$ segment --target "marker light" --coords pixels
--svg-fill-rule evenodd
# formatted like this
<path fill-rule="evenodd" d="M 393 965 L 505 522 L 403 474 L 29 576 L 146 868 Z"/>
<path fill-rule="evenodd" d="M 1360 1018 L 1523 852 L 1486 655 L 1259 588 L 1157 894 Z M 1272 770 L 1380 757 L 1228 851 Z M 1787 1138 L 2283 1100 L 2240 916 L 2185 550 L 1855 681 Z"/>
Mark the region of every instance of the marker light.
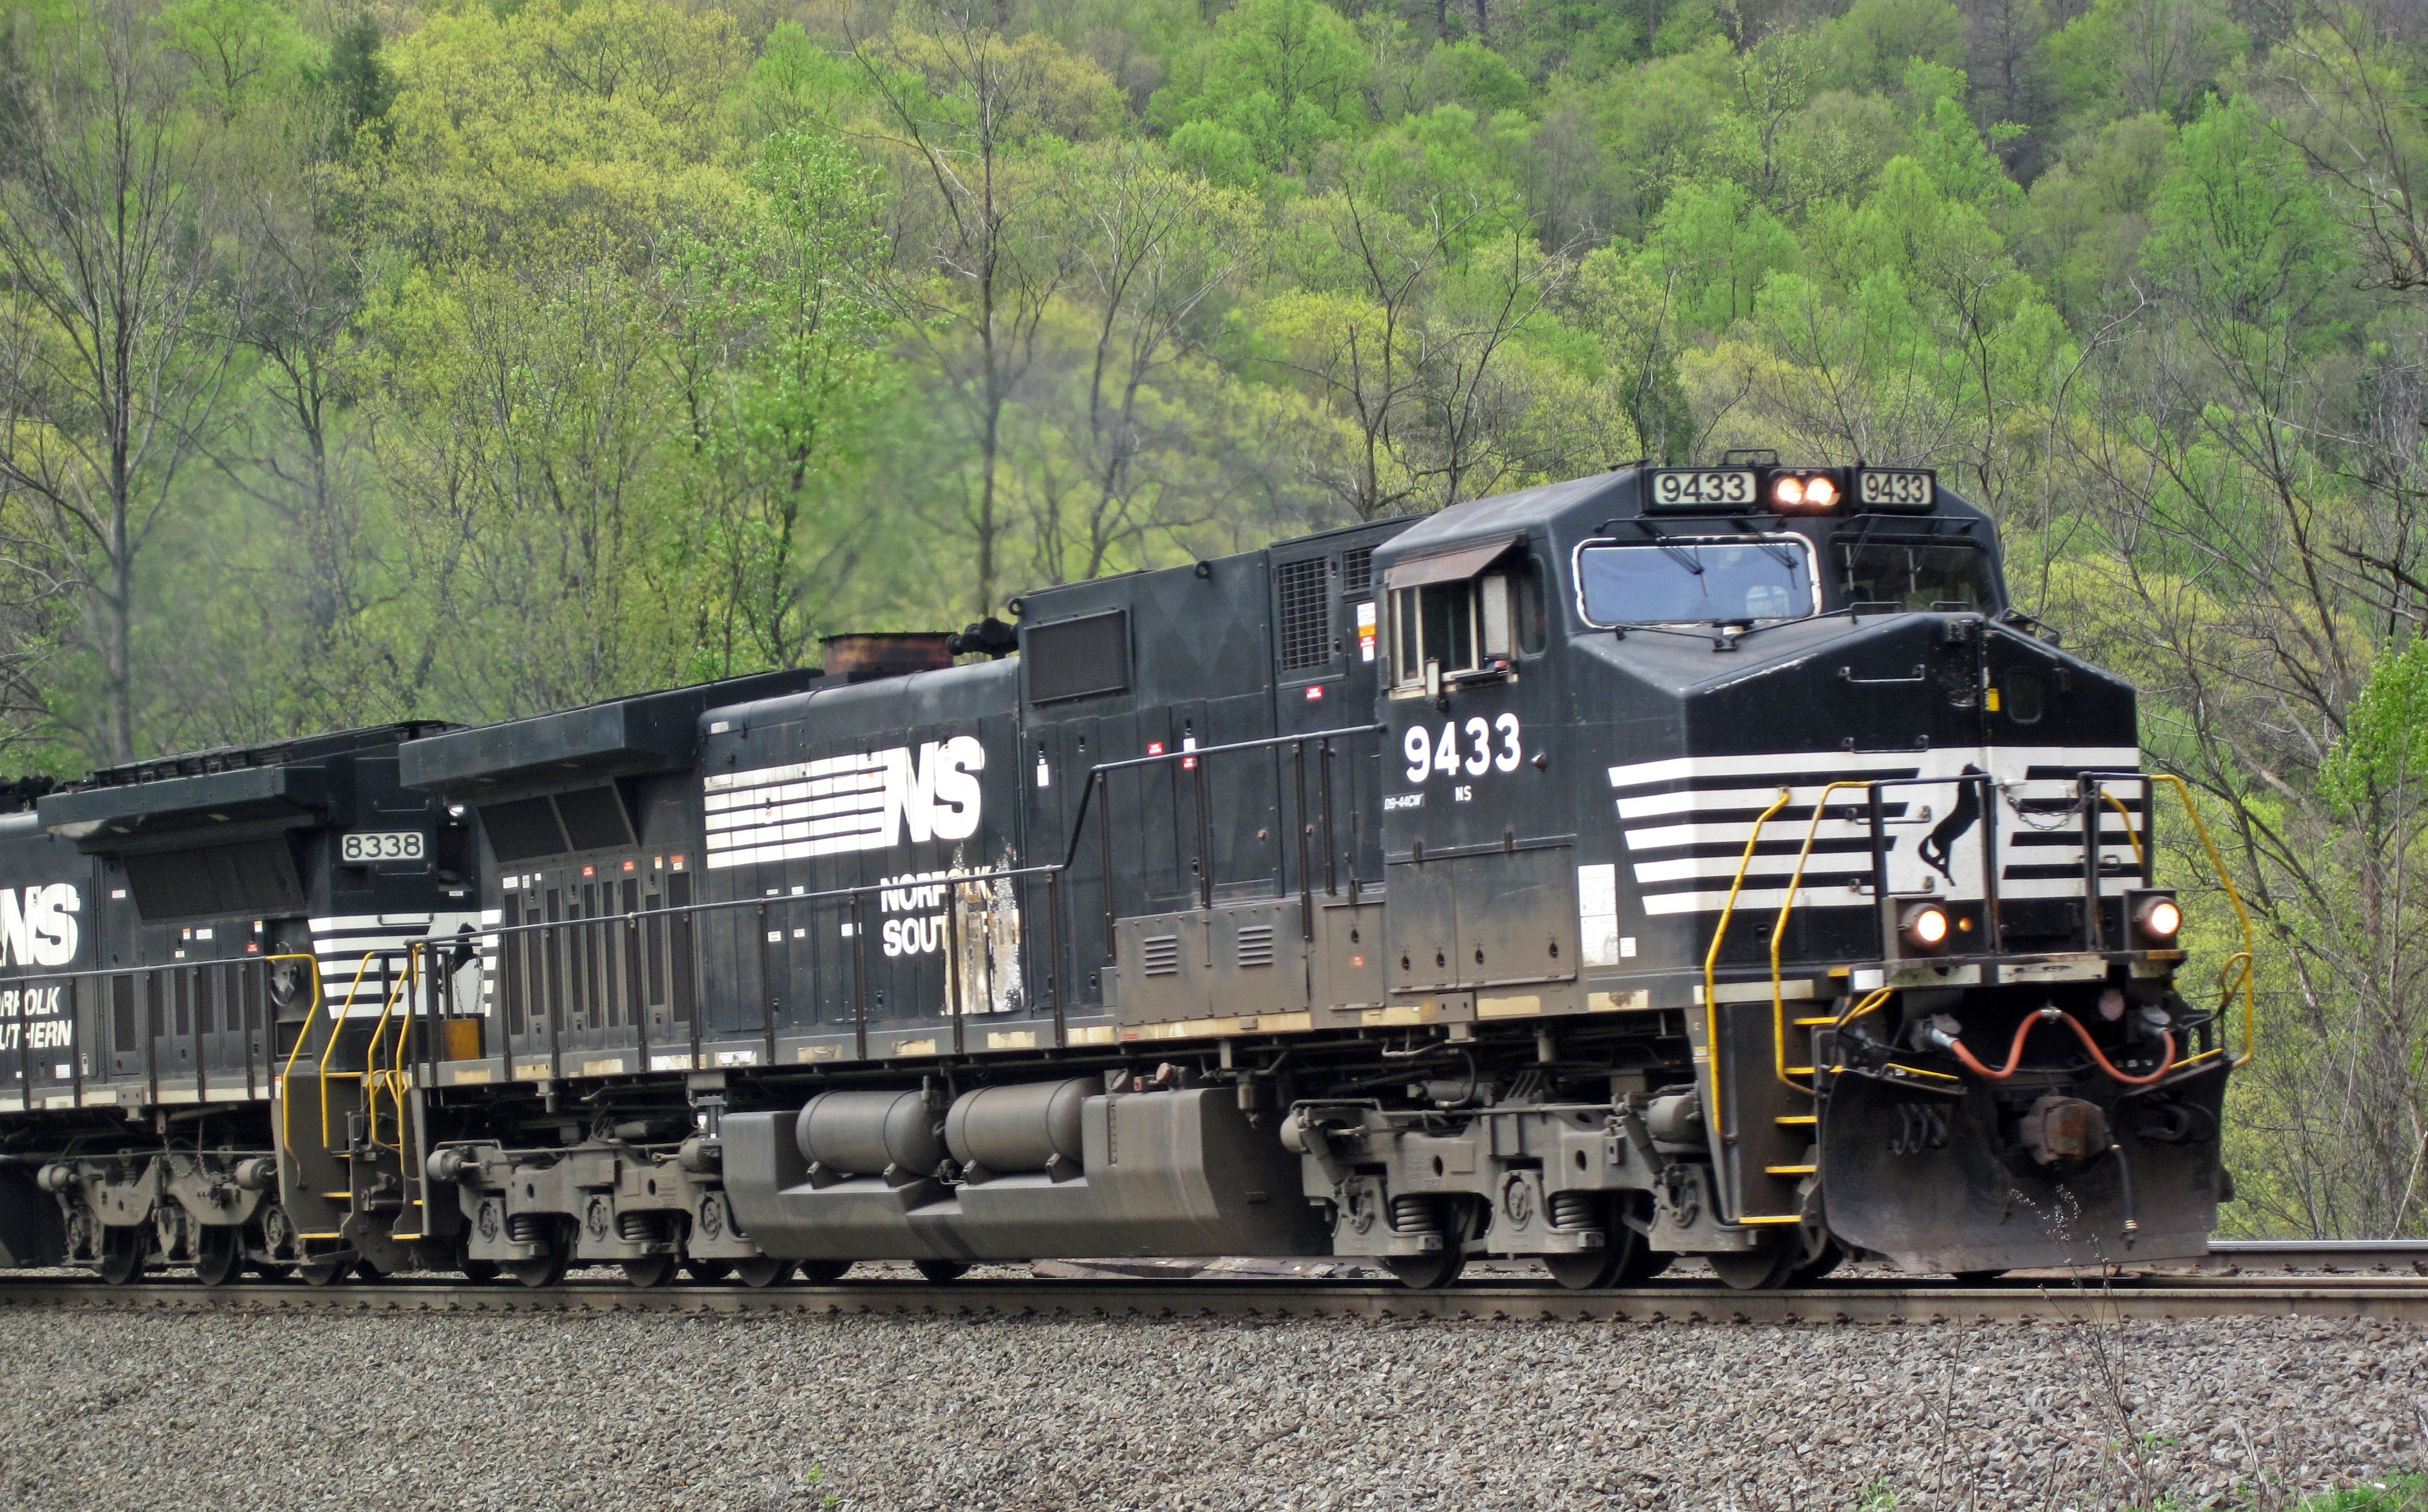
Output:
<path fill-rule="evenodd" d="M 2179 932 L 2182 923 L 2181 908 L 2173 897 L 2161 895 L 2143 899 L 2138 910 L 2135 923 L 2139 931 L 2149 938 L 2159 941 L 2172 941 Z"/>
<path fill-rule="evenodd" d="M 1945 944 L 1951 931 L 1948 914 L 1936 905 L 1917 905 L 1906 912 L 1901 925 L 1902 930 L 1912 944 L 1928 950 L 1936 950 Z"/>

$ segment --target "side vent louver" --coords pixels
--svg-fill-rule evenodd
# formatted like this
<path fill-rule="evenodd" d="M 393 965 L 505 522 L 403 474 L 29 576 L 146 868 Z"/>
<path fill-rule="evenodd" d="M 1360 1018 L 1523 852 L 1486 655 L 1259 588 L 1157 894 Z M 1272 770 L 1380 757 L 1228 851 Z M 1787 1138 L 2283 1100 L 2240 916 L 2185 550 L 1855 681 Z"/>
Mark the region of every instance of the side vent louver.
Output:
<path fill-rule="evenodd" d="M 1371 562 L 1372 547 L 1353 548 L 1344 552 L 1341 559 L 1341 591 L 1344 596 L 1365 595 L 1371 588 Z"/>
<path fill-rule="evenodd" d="M 1326 582 L 1327 563 L 1321 557 L 1281 565 L 1275 572 L 1279 613 L 1279 657 L 1283 670 L 1296 670 L 1323 666 L 1331 657 L 1331 601 Z"/>
<path fill-rule="evenodd" d="M 1143 938 L 1140 943 L 1142 975 L 1149 977 L 1176 975 L 1179 967 L 1179 939 L 1177 935 L 1162 935 Z"/>
<path fill-rule="evenodd" d="M 1243 925 L 1239 929 L 1237 940 L 1237 963 L 1240 968 L 1270 967 L 1273 962 L 1273 930 L 1271 925 Z"/>

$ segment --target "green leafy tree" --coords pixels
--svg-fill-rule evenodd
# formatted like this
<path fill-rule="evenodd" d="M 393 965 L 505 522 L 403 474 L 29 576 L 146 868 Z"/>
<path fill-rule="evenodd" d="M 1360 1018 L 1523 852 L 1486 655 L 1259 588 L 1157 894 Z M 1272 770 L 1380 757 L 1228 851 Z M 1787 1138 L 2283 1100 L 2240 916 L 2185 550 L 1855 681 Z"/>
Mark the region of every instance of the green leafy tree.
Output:
<path fill-rule="evenodd" d="M 1259 165 L 1273 172 L 1304 173 L 1321 143 L 1357 133 L 1367 124 L 1366 59 L 1351 24 L 1320 0 L 1246 0 L 1222 14 L 1196 86 L 1183 94 L 1176 84 L 1152 108 L 1174 128 L 1204 122 L 1244 141 Z M 1194 157 L 1221 157 L 1228 141 L 1201 133 L 1185 149 Z"/>
<path fill-rule="evenodd" d="M 675 357 L 682 382 L 691 442 L 702 463 L 695 488 L 700 518 L 681 546 L 702 585 L 699 635 L 704 677 L 803 664 L 821 624 L 821 598 L 845 588 L 885 516 L 874 499 L 835 487 L 860 452 L 870 410 L 883 399 L 885 310 L 868 294 L 861 271 L 883 258 L 878 198 L 869 168 L 831 138 L 796 129 L 766 139 L 746 178 L 746 195 L 729 230 L 691 244 L 680 255 L 675 274 L 682 293 Z"/>

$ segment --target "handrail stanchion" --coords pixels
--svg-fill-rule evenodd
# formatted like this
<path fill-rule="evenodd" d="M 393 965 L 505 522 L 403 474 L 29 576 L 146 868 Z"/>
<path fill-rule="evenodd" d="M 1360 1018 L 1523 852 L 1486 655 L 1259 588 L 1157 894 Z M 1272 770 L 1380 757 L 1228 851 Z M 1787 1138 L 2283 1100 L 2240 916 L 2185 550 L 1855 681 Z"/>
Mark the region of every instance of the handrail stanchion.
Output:
<path fill-rule="evenodd" d="M 2000 851 L 1998 803 L 2003 793 L 1993 775 L 1984 774 L 1973 780 L 1978 784 L 1981 824 L 1984 952 L 1991 955 L 2003 955 L 2003 929 L 2000 887 L 2003 861 Z"/>
<path fill-rule="evenodd" d="M 967 982 L 962 969 L 960 920 L 961 911 L 960 882 L 948 877 L 945 886 L 947 903 L 945 982 L 947 1013 L 951 1022 L 952 1052 L 957 1057 L 965 1053 L 965 1027 L 968 1006 L 965 1000 Z"/>
<path fill-rule="evenodd" d="M 1061 890 L 1061 873 L 1058 870 L 1046 875 L 1050 935 L 1047 953 L 1049 988 L 1052 994 L 1055 1041 L 1057 1049 L 1068 1048 L 1067 1000 L 1070 984 L 1064 970 L 1064 923 Z"/>
<path fill-rule="evenodd" d="M 762 991 L 763 1027 L 764 1064 L 772 1066 L 775 1062 L 777 1004 L 778 994 L 773 972 L 772 954 L 768 947 L 772 943 L 767 927 L 769 912 L 763 899 L 757 910 L 758 934 L 757 942 Z"/>
<path fill-rule="evenodd" d="M 1319 770 L 1321 808 L 1321 833 L 1325 862 L 1325 890 L 1328 896 L 1337 896 L 1338 891 L 1337 867 L 1338 856 L 1335 836 L 1334 814 L 1334 769 L 1335 755 L 1331 739 L 1327 737 L 1319 742 Z"/>
<path fill-rule="evenodd" d="M 1292 746 L 1296 797 L 1293 816 L 1296 832 L 1296 868 L 1302 917 L 1302 942 L 1311 944 L 1313 940 L 1311 887 L 1308 841 L 1312 827 L 1306 815 L 1307 798 L 1306 769 L 1304 743 L 1301 740 Z"/>
<path fill-rule="evenodd" d="M 865 1060 L 868 1055 L 867 973 L 864 907 L 864 893 L 854 890 L 848 900 L 851 915 L 851 934 L 853 945 L 853 1017 L 856 1060 Z"/>
<path fill-rule="evenodd" d="M 1112 856 L 1110 774 L 1100 769 L 1095 775 L 1102 799 L 1096 815 L 1100 837 L 1100 883 L 1104 904 L 1103 965 L 1111 966 L 1117 960 L 1117 941 Z"/>

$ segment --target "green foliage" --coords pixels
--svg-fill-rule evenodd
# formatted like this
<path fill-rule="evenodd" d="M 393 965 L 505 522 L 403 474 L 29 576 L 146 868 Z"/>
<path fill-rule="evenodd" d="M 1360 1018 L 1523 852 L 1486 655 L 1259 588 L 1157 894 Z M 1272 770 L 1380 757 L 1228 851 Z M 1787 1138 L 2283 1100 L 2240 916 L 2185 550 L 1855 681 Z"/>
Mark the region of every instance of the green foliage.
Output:
<path fill-rule="evenodd" d="M 1963 19 L 1951 0 L 1857 0 L 1821 31 L 1821 42 L 1829 63 L 1830 81 L 1837 87 L 1859 91 L 1888 91 L 1905 80 L 1910 66 L 1917 61 L 1953 70 L 1963 65 Z"/>
<path fill-rule="evenodd" d="M 1723 180 L 1688 186 L 1669 197 L 1648 241 L 1643 262 L 1653 278 L 1669 286 L 1683 320 L 1696 330 L 1723 331 L 1752 311 L 1763 284 L 1772 273 L 1795 268 L 1801 259 L 1795 238 L 1770 211 L 1753 202 L 1742 185 Z"/>
<path fill-rule="evenodd" d="M 1304 173 L 1319 145 L 1360 130 L 1369 119 L 1363 93 L 1368 67 L 1353 28 L 1337 11 L 1316 0 L 1245 0 L 1222 14 L 1199 85 L 1184 96 L 1170 89 L 1158 97 L 1151 111 L 1175 127 L 1208 122 L 1243 142 L 1260 166 L 1270 171 Z M 1191 146 L 1194 156 L 1227 158 L 1229 149 Z"/>
<path fill-rule="evenodd" d="M 2239 103 L 2215 102 L 2182 131 L 2171 156 L 2171 171 L 2153 196 L 2150 237 L 2142 246 L 2141 264 L 2152 276 L 2185 290 L 2204 316 L 2238 330 L 2237 343 L 2269 344 L 2287 337 L 2313 353 L 2348 330 L 2349 305 L 2340 296 L 2351 271 L 2348 248 L 2326 195 L 2305 173 L 2298 152 Z"/>
<path fill-rule="evenodd" d="M 160 12 L 160 23 L 175 48 L 191 61 L 197 89 L 223 114 L 233 115 L 253 99 L 293 89 L 303 76 L 307 46 L 290 16 L 273 0 L 183 0 Z"/>

